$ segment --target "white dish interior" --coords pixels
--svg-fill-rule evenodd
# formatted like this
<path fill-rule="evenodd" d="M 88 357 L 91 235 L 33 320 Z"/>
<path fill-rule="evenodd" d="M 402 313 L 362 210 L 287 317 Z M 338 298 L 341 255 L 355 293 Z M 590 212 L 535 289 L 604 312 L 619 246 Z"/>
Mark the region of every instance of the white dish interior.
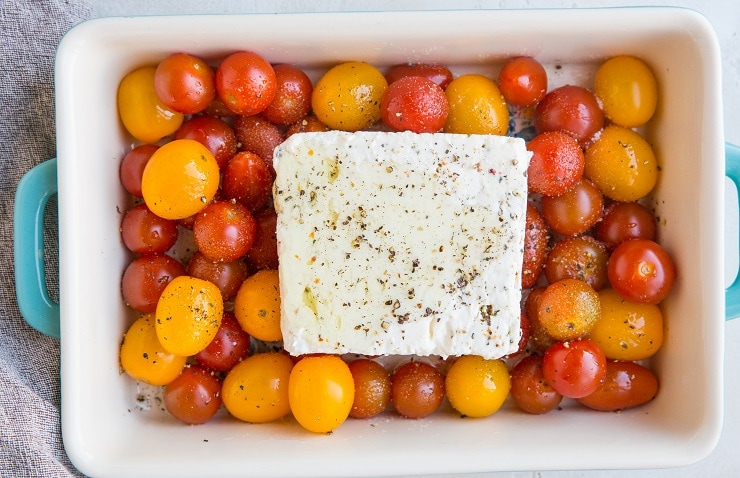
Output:
<path fill-rule="evenodd" d="M 685 465 L 705 457 L 716 444 L 722 425 L 722 375 L 724 311 L 723 224 L 724 159 L 719 50 L 707 20 L 692 11 L 669 8 L 617 8 L 584 10 L 471 11 L 156 17 L 98 19 L 79 25 L 63 39 L 57 55 L 57 99 L 62 375 L 62 430 L 67 453 L 81 472 L 96 476 L 328 476 L 457 473 L 507 470 L 645 468 Z M 528 416 L 509 403 L 498 413 L 486 419 L 462 419 L 448 409 L 423 420 L 404 420 L 390 414 L 366 421 L 349 420 L 329 436 L 306 433 L 291 419 L 267 425 L 250 425 L 222 416 L 203 426 L 184 426 L 165 414 L 154 398 L 145 404 L 137 402 L 137 384 L 119 371 L 118 348 L 131 316 L 120 297 L 120 276 L 130 258 L 120 241 L 119 224 L 127 200 L 118 178 L 118 162 L 131 145 L 116 116 L 117 83 L 132 68 L 157 61 L 173 51 L 188 51 L 214 61 L 240 48 L 257 51 L 273 63 L 288 62 L 302 66 L 313 75 L 342 60 L 362 60 L 381 66 L 410 61 L 444 63 L 458 73 L 473 70 L 495 76 L 503 60 L 514 55 L 532 55 L 549 67 L 551 86 L 582 80 L 587 85 L 595 65 L 614 54 L 635 54 L 651 65 L 661 86 L 661 100 L 657 115 L 646 132 L 660 159 L 663 171 L 653 199 L 660 218 L 660 240 L 676 260 L 679 276 L 673 295 L 663 304 L 667 325 L 665 345 L 652 362 L 662 384 L 657 398 L 646 406 L 620 413 L 593 412 L 564 401 L 564 409 L 541 416 Z"/>

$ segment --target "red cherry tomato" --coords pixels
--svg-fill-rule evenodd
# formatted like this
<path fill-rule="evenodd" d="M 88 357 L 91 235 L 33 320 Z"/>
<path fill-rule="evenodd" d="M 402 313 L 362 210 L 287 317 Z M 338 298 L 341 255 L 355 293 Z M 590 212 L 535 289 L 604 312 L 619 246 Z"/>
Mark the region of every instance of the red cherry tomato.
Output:
<path fill-rule="evenodd" d="M 567 278 L 581 280 L 590 285 L 596 292 L 607 286 L 607 265 L 609 257 L 603 244 L 591 236 L 584 235 L 561 238 L 551 249 L 546 260 L 544 274 L 550 284 Z"/>
<path fill-rule="evenodd" d="M 632 238 L 639 238 L 652 240 L 656 239 L 657 222 L 655 217 L 649 209 L 639 203 L 633 202 L 614 202 L 605 211 L 602 221 L 598 222 L 595 229 L 596 238 L 603 242 L 608 250 L 612 250 L 623 241 Z"/>
<path fill-rule="evenodd" d="M 189 261 L 187 268 L 188 275 L 211 282 L 218 287 L 224 300 L 230 300 L 235 297 L 242 283 L 248 276 L 250 271 L 246 263 L 240 259 L 228 262 L 224 261 L 214 261 L 205 256 L 201 251 L 196 251 Z"/>
<path fill-rule="evenodd" d="M 180 262 L 168 255 L 161 253 L 156 253 L 134 259 L 127 267 L 123 274 L 121 283 L 122 293 L 125 303 L 133 309 L 143 313 L 154 312 L 161 293 L 170 281 L 177 277 L 185 274 L 185 269 Z"/>
<path fill-rule="evenodd" d="M 214 73 L 210 66 L 201 59 L 186 53 L 173 53 L 162 60 L 155 69 L 154 84 L 157 95 L 165 105 L 175 111 L 185 114 L 194 114 L 202 111 L 209 105 L 216 95 L 214 80 Z"/>
<path fill-rule="evenodd" d="M 125 214 L 121 224 L 121 235 L 125 246 L 134 253 L 145 254 L 168 251 L 175 243 L 179 235 L 176 221 L 162 218 L 153 213 L 146 205 L 142 203 L 129 209 Z"/>
<path fill-rule="evenodd" d="M 234 122 L 234 127 L 237 139 L 241 145 L 240 149 L 243 151 L 249 151 L 255 153 L 267 163 L 274 175 L 274 169 L 272 164 L 273 152 L 278 145 L 283 142 L 285 138 L 283 133 L 277 126 L 260 116 L 238 116 Z"/>
<path fill-rule="evenodd" d="M 417 76 L 426 78 L 431 81 L 444 90 L 453 78 L 452 72 L 445 65 L 407 63 L 392 66 L 385 75 L 387 81 L 389 85 L 401 78 L 412 76 Z"/>
<path fill-rule="evenodd" d="M 431 80 L 420 76 L 405 76 L 391 83 L 381 97 L 380 109 L 383 122 L 392 129 L 396 131 L 412 131 L 418 133 L 432 133 L 440 131 L 445 124 L 449 111 L 448 102 L 443 90 Z"/>
<path fill-rule="evenodd" d="M 215 201 L 204 208 L 196 217 L 193 226 L 193 233 L 195 242 L 199 250 L 207 257 L 213 261 L 222 261 L 229 262 L 242 258 L 250 249 L 254 240 L 256 232 L 256 221 L 247 208 L 239 202 L 234 201 Z"/>
<path fill-rule="evenodd" d="M 586 232 L 597 223 L 603 214 L 604 198 L 599 189 L 589 180 L 581 177 L 571 189 L 558 196 L 543 196 L 541 202 L 542 214 L 547 224 L 556 232 L 563 235 L 576 235 Z"/>
<path fill-rule="evenodd" d="M 542 367 L 543 357 L 536 355 L 530 355 L 518 362 L 511 372 L 511 388 L 510 393 L 517 406 L 525 412 L 533 414 L 544 414 L 558 407 L 562 400 L 563 396 L 553 389 L 544 378 Z"/>
<path fill-rule="evenodd" d="M 179 376 L 165 386 L 163 395 L 165 407 L 171 415 L 183 422 L 191 425 L 202 424 L 210 420 L 220 408 L 221 402 L 221 381 L 212 373 L 197 365 L 192 365 L 185 368 Z"/>
<path fill-rule="evenodd" d="M 567 342 L 556 342 L 548 348 L 543 357 L 543 374 L 545 379 L 552 388 L 565 397 L 574 398 L 584 397 L 596 391 L 603 381 L 606 374 L 606 358 L 596 343 L 588 339 L 581 339 Z"/>
<path fill-rule="evenodd" d="M 240 151 L 228 162 L 223 170 L 222 179 L 222 190 L 226 199 L 235 199 L 245 206 L 253 213 L 263 209 L 272 201 L 272 193 L 273 175 L 267 163 L 255 153 L 248 151 Z"/>
<path fill-rule="evenodd" d="M 216 70 L 215 81 L 217 95 L 229 109 L 240 115 L 254 115 L 263 111 L 273 101 L 277 86 L 275 73 L 271 64 L 259 54 L 249 51 L 239 51 L 225 57 Z"/>
<path fill-rule="evenodd" d="M 391 376 L 381 364 L 369 359 L 362 358 L 354 360 L 348 364 L 353 377 L 355 388 L 354 400 L 350 413 L 350 417 L 363 419 L 372 417 L 386 410 L 390 402 L 391 396 Z"/>
<path fill-rule="evenodd" d="M 537 282 L 542 272 L 547 254 L 548 246 L 548 234 L 546 224 L 539 211 L 533 204 L 527 203 L 523 258 L 522 277 L 522 288 L 527 289 L 533 287 Z"/>
<path fill-rule="evenodd" d="M 143 172 L 147 163 L 159 146 L 152 144 L 144 144 L 135 147 L 124 156 L 121 162 L 119 170 L 120 180 L 126 191 L 134 196 L 139 198 L 143 197 L 142 190 L 142 182 Z"/>
<path fill-rule="evenodd" d="M 528 143 L 527 149 L 533 153 L 528 169 L 528 186 L 530 191 L 548 196 L 558 196 L 570 190 L 582 176 L 585 165 L 585 161 L 583 151 L 573 137 L 560 131 L 554 131 L 538 134 Z"/>
<path fill-rule="evenodd" d="M 237 363 L 246 358 L 250 350 L 250 337 L 248 333 L 242 329 L 233 313 L 228 311 L 223 314 L 221 324 L 215 336 L 209 345 L 203 350 L 197 353 L 194 357 L 198 364 L 210 370 L 222 372 L 231 370 Z"/>
<path fill-rule="evenodd" d="M 538 61 L 531 57 L 523 56 L 509 59 L 502 68 L 499 74 L 498 81 L 500 90 L 507 102 L 513 105 L 521 107 L 526 107 L 533 106 L 543 99 L 547 91 L 547 74 L 544 68 Z"/>
<path fill-rule="evenodd" d="M 400 365 L 392 375 L 391 394 L 391 401 L 397 413 L 406 418 L 423 418 L 433 413 L 441 406 L 445 393 L 444 389 L 445 385 L 444 377 L 435 367 L 425 362 L 411 361 Z"/>
<path fill-rule="evenodd" d="M 275 124 L 284 125 L 295 123 L 308 114 L 311 108 L 311 100 L 313 88 L 312 82 L 305 72 L 294 66 L 287 64 L 278 64 L 273 67 L 276 77 L 276 93 L 274 99 L 262 113 L 267 120 Z"/>
<path fill-rule="evenodd" d="M 535 111 L 535 128 L 538 133 L 550 131 L 563 131 L 571 135 L 583 146 L 604 126 L 604 116 L 596 98 L 592 92 L 585 88 L 573 85 L 565 85 L 549 92 L 538 104 Z"/>
<path fill-rule="evenodd" d="M 277 214 L 273 208 L 268 208 L 254 215 L 257 225 L 257 231 L 254 243 L 246 255 L 246 260 L 254 269 L 278 269 L 278 261 L 277 238 L 276 232 Z"/>
<path fill-rule="evenodd" d="M 660 245 L 653 241 L 639 238 L 622 242 L 611 254 L 608 265 L 608 277 L 613 289 L 617 291 L 623 298 L 635 302 L 647 304 L 657 304 L 663 300 L 672 289 L 676 273 L 674 264 L 670 256 Z"/>
<path fill-rule="evenodd" d="M 175 133 L 174 139 L 190 139 L 195 140 L 204 145 L 213 155 L 220 169 L 224 167 L 237 151 L 237 146 L 236 137 L 233 128 L 226 122 L 218 118 L 211 116 L 202 115 L 200 116 L 195 116 L 185 121 Z"/>
<path fill-rule="evenodd" d="M 589 408 L 601 411 L 616 411 L 638 406 L 649 402 L 657 395 L 659 384 L 657 377 L 650 369 L 633 362 L 608 361 L 607 370 L 603 384 L 592 393 L 576 400 L 581 404 Z"/>

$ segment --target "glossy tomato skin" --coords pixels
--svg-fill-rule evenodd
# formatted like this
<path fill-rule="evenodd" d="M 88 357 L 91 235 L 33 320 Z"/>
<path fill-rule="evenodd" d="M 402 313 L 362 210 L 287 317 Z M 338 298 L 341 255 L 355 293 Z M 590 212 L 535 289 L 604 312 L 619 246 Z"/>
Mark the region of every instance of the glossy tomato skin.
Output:
<path fill-rule="evenodd" d="M 210 282 L 184 275 L 175 278 L 167 284 L 161 295 L 156 307 L 156 331 L 159 341 L 166 350 L 174 354 L 184 356 L 192 356 L 206 348 L 216 335 L 220 326 L 223 316 L 224 306 L 223 299 L 218 288 Z"/>
<path fill-rule="evenodd" d="M 248 266 L 243 260 L 239 259 L 227 262 L 223 261 L 214 261 L 205 256 L 201 251 L 196 251 L 191 258 L 187 266 L 187 274 L 191 276 L 211 282 L 217 286 L 221 292 L 224 300 L 229 300 L 233 299 L 242 283 L 248 276 L 250 271 Z"/>
<path fill-rule="evenodd" d="M 147 163 L 142 176 L 142 193 L 147 206 L 156 214 L 163 218 L 179 220 L 197 213 L 213 200 L 218 190 L 220 175 L 218 164 L 209 150 L 199 142 L 191 139 L 178 139 L 165 144 L 156 150 Z"/>
<path fill-rule="evenodd" d="M 277 244 L 277 214 L 274 208 L 268 208 L 254 215 L 257 225 L 257 231 L 255 241 L 246 256 L 246 260 L 250 266 L 257 270 L 266 269 L 278 269 L 279 263 Z"/>
<path fill-rule="evenodd" d="M 277 90 L 276 76 L 272 65 L 260 55 L 251 51 L 237 51 L 225 57 L 216 69 L 215 82 L 217 95 L 229 109 L 240 115 L 255 115 L 264 110 L 273 100 Z"/>
<path fill-rule="evenodd" d="M 594 92 L 601 100 L 605 114 L 613 123 L 630 128 L 642 126 L 652 118 L 656 110 L 658 101 L 658 88 L 656 78 L 648 65 L 638 58 L 627 55 L 620 55 L 611 58 L 600 65 L 595 75 L 594 82 Z"/>
<path fill-rule="evenodd" d="M 155 311 L 157 303 L 162 292 L 170 281 L 185 274 L 185 267 L 178 261 L 165 253 L 156 253 L 136 258 L 128 265 L 123 274 L 121 284 L 122 293 L 125 303 L 130 307 L 140 312 L 147 313 Z"/>
<path fill-rule="evenodd" d="M 563 131 L 574 137 L 582 147 L 604 126 L 604 116 L 596 98 L 592 92 L 580 86 L 572 85 L 565 85 L 548 92 L 538 104 L 535 111 L 535 127 L 538 133 L 549 131 Z"/>
<path fill-rule="evenodd" d="M 272 199 L 272 186 L 274 177 L 267 162 L 253 152 L 247 151 L 242 151 L 234 155 L 224 168 L 222 178 L 222 189 L 225 199 L 235 199 L 244 205 L 250 212 L 255 213 L 267 207 Z"/>
<path fill-rule="evenodd" d="M 128 193 L 138 198 L 142 198 L 142 187 L 141 185 L 143 173 L 147 163 L 159 146 L 152 144 L 143 144 L 135 147 L 124 156 L 120 164 L 119 173 L 120 181 Z"/>
<path fill-rule="evenodd" d="M 251 423 L 267 423 L 283 417 L 290 413 L 289 392 L 289 382 L 293 363 L 287 355 L 276 352 L 266 352 L 252 355 L 235 365 L 227 374 L 223 382 L 222 391 L 223 402 L 228 412 L 237 419 Z"/>
<path fill-rule="evenodd" d="M 563 237 L 551 248 L 545 263 L 544 274 L 550 284 L 566 278 L 577 279 L 583 281 L 589 285 L 596 291 L 603 289 L 608 284 L 607 270 L 608 254 L 603 244 L 591 236 L 587 235 Z"/>
<path fill-rule="evenodd" d="M 648 359 L 658 352 L 664 342 L 664 323 L 662 311 L 658 305 L 650 304 L 644 304 L 623 299 L 616 291 L 610 288 L 606 288 L 598 292 L 602 308 L 602 316 L 592 329 L 589 337 L 597 343 L 608 359 L 630 361 L 636 361 Z"/>
<path fill-rule="evenodd" d="M 186 120 L 175 133 L 174 139 L 190 139 L 198 141 L 206 147 L 213 155 L 219 167 L 223 168 L 226 164 L 237 152 L 237 143 L 235 134 L 233 128 L 227 123 L 219 118 L 205 115 L 199 115 Z"/>
<path fill-rule="evenodd" d="M 435 412 L 441 405 L 445 395 L 445 387 L 444 378 L 437 368 L 427 363 L 415 361 L 410 361 L 399 366 L 394 372 L 392 376 L 391 401 L 397 413 L 403 417 L 413 419 L 425 417 Z"/>
<path fill-rule="evenodd" d="M 165 252 L 173 246 L 177 240 L 179 234 L 176 221 L 164 219 L 151 212 L 145 204 L 140 204 L 133 207 L 126 212 L 121 224 L 121 235 L 125 246 L 134 253 L 145 254 Z"/>
<path fill-rule="evenodd" d="M 247 208 L 236 200 L 230 201 L 217 201 L 210 204 L 196 216 L 193 226 L 193 233 L 195 242 L 201 252 L 212 261 L 221 261 L 230 262 L 242 258 L 251 248 L 256 232 L 256 221 Z"/>
<path fill-rule="evenodd" d="M 488 359 L 475 355 L 466 355 L 458 358 L 452 363 L 445 376 L 445 392 L 451 406 L 464 417 L 480 418 L 492 415 L 498 411 L 508 396 L 510 389 L 510 374 L 504 361 L 499 359 Z"/>
<path fill-rule="evenodd" d="M 391 378 L 387 370 L 378 362 L 365 358 L 361 358 L 351 361 L 348 365 L 353 377 L 355 388 L 354 400 L 349 417 L 363 419 L 370 418 L 379 414 L 387 409 L 391 399 Z"/>
<path fill-rule="evenodd" d="M 597 223 L 595 229 L 596 238 L 600 240 L 610 251 L 625 240 L 632 238 L 655 240 L 657 228 L 657 221 L 653 213 L 645 206 L 636 202 L 616 202 L 609 205 L 606 209 L 602 220 Z"/>
<path fill-rule="evenodd" d="M 175 379 L 181 372 L 186 365 L 187 357 L 170 353 L 164 349 L 157 338 L 155 324 L 156 320 L 153 312 L 141 316 L 130 326 L 125 334 L 121 343 L 119 356 L 122 370 L 135 380 L 157 386 L 165 385 Z"/>
<path fill-rule="evenodd" d="M 282 331 L 280 326 L 281 318 L 281 303 L 279 285 L 279 275 L 277 270 L 267 269 L 262 269 L 249 276 L 241 285 L 234 301 L 234 313 L 242 328 L 253 337 L 266 342 L 273 342 L 282 340 Z"/>
<path fill-rule="evenodd" d="M 527 289 L 533 287 L 537 282 L 542 272 L 548 252 L 548 246 L 549 236 L 545 221 L 536 206 L 528 202 L 526 212 L 522 275 L 522 288 Z"/>
<path fill-rule="evenodd" d="M 552 388 L 565 397 L 574 398 L 581 398 L 595 392 L 603 381 L 606 374 L 606 359 L 603 353 L 595 343 L 587 338 L 565 342 L 557 342 L 548 348 L 543 357 L 543 374 L 545 379 Z"/>
<path fill-rule="evenodd" d="M 558 196 L 570 190 L 583 175 L 585 161 L 583 151 L 574 138 L 561 131 L 551 131 L 538 134 L 527 144 L 527 148 L 532 154 L 527 174 L 529 191 L 548 196 Z"/>
<path fill-rule="evenodd" d="M 380 101 L 388 85 L 384 76 L 376 67 L 368 63 L 357 61 L 348 61 L 336 65 L 325 72 L 315 85 L 312 96 L 312 108 L 314 113 L 319 120 L 330 128 L 345 131 L 358 131 L 376 123 L 381 120 Z"/>
<path fill-rule="evenodd" d="M 250 351 L 250 336 L 241 327 L 237 321 L 233 312 L 224 312 L 221 324 L 215 336 L 206 348 L 196 354 L 194 357 L 198 364 L 205 368 L 213 371 L 224 372 L 230 370 L 239 362 L 247 357 Z"/>
<path fill-rule="evenodd" d="M 418 133 L 434 133 L 440 131 L 445 124 L 449 111 L 447 99 L 442 88 L 429 79 L 419 76 L 407 76 L 398 79 L 389 85 L 382 96 L 380 105 L 382 121 L 394 131 L 410 131 Z"/>
<path fill-rule="evenodd" d="M 602 411 L 617 411 L 639 406 L 649 402 L 657 395 L 659 388 L 659 382 L 655 374 L 649 369 L 639 364 L 632 362 L 608 361 L 604 382 L 592 393 L 577 400 L 580 404 L 592 409 Z"/>
<path fill-rule="evenodd" d="M 313 90 L 313 85 L 310 79 L 304 71 L 295 66 L 287 64 L 278 64 L 273 66 L 276 77 L 276 94 L 272 101 L 262 113 L 266 120 L 278 125 L 286 125 L 294 123 L 308 114 L 311 108 L 311 98 Z"/>
<path fill-rule="evenodd" d="M 539 324 L 550 337 L 560 341 L 573 340 L 586 335 L 601 317 L 601 307 L 598 294 L 586 282 L 576 279 L 566 278 L 550 284 L 546 287 L 539 300 L 537 315 Z"/>
<path fill-rule="evenodd" d="M 445 88 L 445 95 L 448 101 L 449 111 L 444 129 L 447 133 L 470 134 L 489 134 L 504 135 L 508 132 L 509 120 L 509 113 L 507 104 L 497 85 L 491 79 L 479 74 L 466 74 L 456 78 Z"/>
<path fill-rule="evenodd" d="M 183 122 L 184 115 L 169 108 L 162 102 L 155 91 L 154 81 L 156 66 L 144 66 L 127 74 L 119 84 L 117 95 L 117 104 L 119 116 L 125 128 L 135 139 L 144 143 L 155 143 L 175 132 Z"/>
<path fill-rule="evenodd" d="M 519 361 L 511 371 L 511 388 L 510 393 L 517 406 L 524 411 L 531 414 L 543 414 L 557 408 L 560 404 L 563 397 L 548 384 L 544 377 L 542 369 L 542 356 L 536 355 L 530 355 Z"/>
<path fill-rule="evenodd" d="M 542 214 L 547 224 L 557 233 L 568 236 L 578 235 L 586 232 L 599 222 L 603 215 L 604 199 L 600 191 L 591 181 L 582 177 L 567 191 L 557 196 L 543 196 L 541 202 Z"/>
<path fill-rule="evenodd" d="M 672 258 L 658 243 L 645 239 L 631 239 L 621 243 L 612 253 L 608 265 L 608 275 L 611 286 L 625 299 L 646 304 L 659 304 L 672 290 L 676 275 L 676 271 Z"/>
<path fill-rule="evenodd" d="M 297 421 L 307 430 L 317 433 L 328 433 L 340 426 L 349 416 L 353 403 L 355 391 L 353 377 L 348 365 L 339 356 L 326 355 L 322 356 L 312 356 L 303 358 L 296 363 L 290 374 L 288 389 L 290 408 Z"/>
<path fill-rule="evenodd" d="M 657 183 L 660 168 L 651 144 L 639 134 L 631 129 L 608 124 L 587 148 L 585 154 L 585 168 L 584 173 L 601 191 L 605 196 L 613 200 L 626 202 L 640 200 L 650 193 Z"/>
<path fill-rule="evenodd" d="M 214 73 L 210 66 L 201 59 L 188 53 L 179 52 L 168 55 L 157 65 L 154 77 L 154 84 L 157 95 L 165 105 L 177 112 L 185 114 L 194 114 L 203 111 L 216 96 Z"/>
<path fill-rule="evenodd" d="M 165 386 L 163 396 L 165 408 L 173 416 L 186 424 L 195 425 L 206 423 L 214 416 L 221 406 L 221 382 L 213 373 L 197 365 L 190 365 L 184 369 L 180 375 Z"/>
<path fill-rule="evenodd" d="M 510 58 L 503 66 L 498 77 L 498 84 L 504 97 L 509 104 L 521 107 L 530 107 L 535 105 L 544 98 L 547 92 L 547 87 L 548 83 L 546 70 L 538 61 L 531 57 L 525 56 Z"/>
<path fill-rule="evenodd" d="M 409 63 L 405 63 L 392 66 L 386 73 L 385 77 L 389 85 L 401 78 L 411 76 L 417 76 L 429 79 L 443 90 L 446 89 L 447 85 L 453 80 L 453 75 L 449 68 L 443 65 L 433 64 Z"/>

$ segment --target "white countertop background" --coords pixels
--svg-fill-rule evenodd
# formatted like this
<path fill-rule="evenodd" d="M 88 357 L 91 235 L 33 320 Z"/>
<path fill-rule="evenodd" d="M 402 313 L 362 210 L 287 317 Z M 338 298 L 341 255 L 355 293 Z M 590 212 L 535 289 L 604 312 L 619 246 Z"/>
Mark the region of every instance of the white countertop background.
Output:
<path fill-rule="evenodd" d="M 97 0 L 97 16 L 155 15 L 160 14 L 314 12 L 337 11 L 464 9 L 572 8 L 626 6 L 676 6 L 689 8 L 704 14 L 712 24 L 718 37 L 723 59 L 724 128 L 726 141 L 740 145 L 740 2 L 736 0 L 723 0 L 643 1 L 627 2 L 592 0 L 427 0 L 380 0 L 376 1 L 302 0 L 249 1 L 207 0 L 123 0 L 111 1 Z M 634 477 L 674 477 L 679 478 L 740 476 L 740 319 L 726 323 L 725 354 L 725 419 L 723 432 L 717 447 L 707 458 L 691 466 L 661 470 L 617 471 L 573 471 L 527 472 L 451 475 L 446 477 L 473 478 L 612 478 L 628 475 Z M 737 193 L 728 179 L 726 207 L 727 213 L 727 262 L 726 281 L 728 286 L 736 275 L 738 260 L 738 232 Z"/>

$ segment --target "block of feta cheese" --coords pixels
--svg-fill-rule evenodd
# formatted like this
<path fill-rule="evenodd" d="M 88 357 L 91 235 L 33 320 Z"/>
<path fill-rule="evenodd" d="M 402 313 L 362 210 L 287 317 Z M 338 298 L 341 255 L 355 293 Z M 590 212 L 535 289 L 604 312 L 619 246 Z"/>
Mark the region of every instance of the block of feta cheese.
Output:
<path fill-rule="evenodd" d="M 432 134 L 333 131 L 294 134 L 275 150 L 273 162 L 277 174 L 273 191 L 276 212 L 281 303 L 281 326 L 285 350 L 294 355 L 311 353 L 440 356 L 477 355 L 494 359 L 516 351 L 520 337 L 521 274 L 527 197 L 526 173 L 530 156 L 522 139 L 491 135 Z"/>

